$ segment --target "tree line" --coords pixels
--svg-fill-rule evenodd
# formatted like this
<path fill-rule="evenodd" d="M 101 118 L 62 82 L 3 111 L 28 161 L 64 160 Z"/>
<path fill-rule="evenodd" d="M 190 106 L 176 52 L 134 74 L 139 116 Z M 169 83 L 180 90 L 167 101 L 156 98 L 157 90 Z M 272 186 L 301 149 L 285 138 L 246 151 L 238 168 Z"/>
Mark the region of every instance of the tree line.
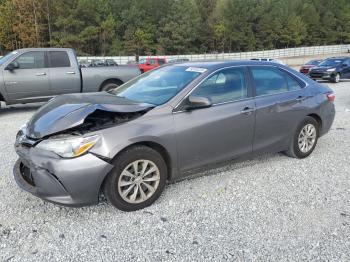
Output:
<path fill-rule="evenodd" d="M 350 0 L 344 0 L 156 0 L 20 0 L 0 0 L 0 53 L 24 47 L 71 47 L 76 49 L 79 55 L 128 55 L 210 53 L 258 50 L 302 46 L 350 43 Z"/>

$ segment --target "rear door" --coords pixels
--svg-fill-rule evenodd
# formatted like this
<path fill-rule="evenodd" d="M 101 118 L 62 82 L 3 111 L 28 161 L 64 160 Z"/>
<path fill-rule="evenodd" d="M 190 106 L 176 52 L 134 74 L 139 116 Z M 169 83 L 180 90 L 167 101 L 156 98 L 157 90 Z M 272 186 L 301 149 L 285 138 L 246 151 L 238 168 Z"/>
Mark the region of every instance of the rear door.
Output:
<path fill-rule="evenodd" d="M 255 132 L 253 146 L 254 151 L 264 150 L 269 151 L 286 149 L 289 145 L 291 137 L 295 129 L 304 117 L 308 107 L 308 104 L 312 99 L 307 88 L 304 88 L 305 84 L 301 80 L 296 78 L 284 70 L 273 66 L 251 66 L 250 70 L 255 89 L 256 122 L 255 127 Z"/>
<path fill-rule="evenodd" d="M 9 70 L 3 70 L 3 73 L 6 91 L 9 99 L 12 102 L 28 101 L 32 100 L 39 101 L 44 101 L 51 97 L 51 93 L 48 72 L 47 60 L 46 55 L 44 51 L 29 51 L 15 58 L 12 62 L 17 68 L 11 71 Z"/>
<path fill-rule="evenodd" d="M 48 51 L 49 69 L 50 82 L 51 86 L 51 91 L 53 95 L 65 94 L 70 93 L 80 93 L 81 82 L 79 68 L 75 64 L 71 63 L 72 59 L 70 59 L 67 51 Z"/>
<path fill-rule="evenodd" d="M 249 85 L 247 81 L 247 72 L 245 67 L 233 67 L 231 68 L 223 69 L 210 76 L 190 94 L 194 96 L 200 96 L 210 98 L 213 104 L 211 108 L 205 108 L 188 111 L 181 109 L 181 105 L 174 113 L 174 120 L 176 128 L 179 168 L 183 171 L 220 161 L 231 159 L 252 151 L 252 145 L 254 130 L 254 100 L 251 96 Z M 182 103 L 186 105 L 186 98 Z"/>

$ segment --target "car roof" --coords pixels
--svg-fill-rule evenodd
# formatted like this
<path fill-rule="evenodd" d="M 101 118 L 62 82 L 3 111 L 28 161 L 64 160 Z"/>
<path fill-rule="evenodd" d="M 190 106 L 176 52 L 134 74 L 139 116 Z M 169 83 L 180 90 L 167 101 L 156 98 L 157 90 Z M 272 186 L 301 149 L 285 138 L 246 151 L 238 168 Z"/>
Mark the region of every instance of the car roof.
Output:
<path fill-rule="evenodd" d="M 22 48 L 24 49 L 13 50 L 21 53 L 25 52 L 30 51 L 75 51 L 71 48 Z"/>
<path fill-rule="evenodd" d="M 246 60 L 200 60 L 198 61 L 193 61 L 174 64 L 171 66 L 180 66 L 193 67 L 197 67 L 209 69 L 213 69 L 232 66 L 237 66 L 258 65 L 276 65 L 280 66 L 282 65 L 272 61 L 271 62 L 267 61 Z"/>

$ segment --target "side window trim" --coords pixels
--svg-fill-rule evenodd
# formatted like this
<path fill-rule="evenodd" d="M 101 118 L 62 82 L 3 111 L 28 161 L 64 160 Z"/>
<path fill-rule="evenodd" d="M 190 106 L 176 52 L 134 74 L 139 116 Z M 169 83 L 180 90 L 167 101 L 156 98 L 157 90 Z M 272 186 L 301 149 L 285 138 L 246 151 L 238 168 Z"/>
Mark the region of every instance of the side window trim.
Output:
<path fill-rule="evenodd" d="M 222 70 L 233 68 L 242 68 L 244 72 L 245 82 L 246 80 L 247 93 L 247 97 L 236 100 L 219 103 L 213 104 L 213 106 L 225 105 L 225 104 L 238 102 L 240 101 L 249 100 L 254 98 L 254 94 L 253 90 L 254 88 L 248 68 L 246 65 L 237 65 L 233 66 L 229 66 L 218 69 L 212 72 L 206 76 L 196 85 L 181 99 L 173 109 L 173 113 L 178 113 L 186 111 L 182 109 L 183 104 L 186 99 L 190 96 L 193 91 L 197 88 L 204 82 L 218 72 Z"/>

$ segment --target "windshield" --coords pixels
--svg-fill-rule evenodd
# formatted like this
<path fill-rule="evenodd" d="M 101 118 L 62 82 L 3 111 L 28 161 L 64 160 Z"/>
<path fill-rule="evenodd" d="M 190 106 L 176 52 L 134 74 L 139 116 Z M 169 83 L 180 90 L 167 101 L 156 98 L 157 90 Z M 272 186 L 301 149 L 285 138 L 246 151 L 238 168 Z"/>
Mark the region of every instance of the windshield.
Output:
<path fill-rule="evenodd" d="M 152 104 L 155 105 L 159 105 L 163 104 L 172 98 L 187 85 L 207 70 L 203 68 L 198 68 L 178 66 L 167 66 L 165 67 L 150 71 L 130 81 L 111 92 L 112 93 L 118 96 L 127 98 L 127 99 L 139 102 Z"/>
<path fill-rule="evenodd" d="M 316 65 L 320 64 L 321 61 L 319 60 L 312 60 L 308 62 L 307 61 L 306 65 Z"/>
<path fill-rule="evenodd" d="M 146 59 L 140 59 L 139 62 L 139 64 L 145 64 L 146 63 Z"/>
<path fill-rule="evenodd" d="M 18 52 L 14 51 L 10 53 L 1 58 L 0 59 L 0 65 L 1 65 L 16 55 L 17 53 Z"/>
<path fill-rule="evenodd" d="M 319 66 L 328 67 L 332 67 L 337 66 L 344 61 L 340 59 L 328 59 L 319 64 Z"/>

